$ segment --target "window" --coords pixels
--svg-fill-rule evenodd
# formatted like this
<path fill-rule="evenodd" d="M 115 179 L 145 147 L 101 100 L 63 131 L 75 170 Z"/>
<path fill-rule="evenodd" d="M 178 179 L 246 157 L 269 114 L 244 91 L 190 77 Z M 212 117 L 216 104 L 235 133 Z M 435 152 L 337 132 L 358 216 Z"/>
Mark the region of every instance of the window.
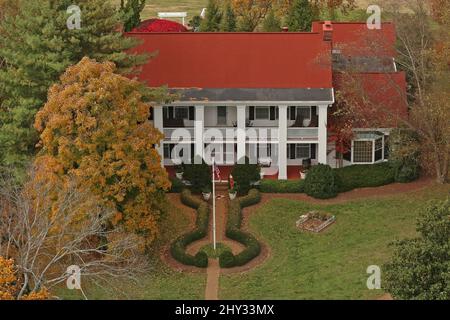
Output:
<path fill-rule="evenodd" d="M 256 107 L 255 110 L 255 119 L 258 120 L 269 120 L 270 116 L 270 108 L 268 107 Z"/>
<path fill-rule="evenodd" d="M 296 144 L 296 157 L 297 159 L 301 159 L 310 158 L 310 154 L 311 148 L 309 144 Z"/>
<path fill-rule="evenodd" d="M 218 106 L 217 109 L 217 124 L 220 125 L 226 125 L 227 123 L 227 107 L 225 106 Z"/>
<path fill-rule="evenodd" d="M 272 148 L 271 144 L 258 144 L 258 158 L 262 157 L 263 158 L 267 157 L 271 157 L 272 153 Z"/>
<path fill-rule="evenodd" d="M 173 145 L 171 144 L 164 144 L 163 147 L 164 158 L 167 159 L 171 159 L 171 152 L 173 148 Z"/>
<path fill-rule="evenodd" d="M 381 136 L 379 139 L 375 140 L 375 162 L 379 161 L 383 159 L 383 139 Z"/>
<path fill-rule="evenodd" d="M 373 161 L 373 141 L 368 140 L 370 141 L 354 141 L 353 144 L 353 162 L 356 163 L 372 163 Z"/>
<path fill-rule="evenodd" d="M 296 109 L 297 117 L 300 117 L 305 120 L 311 120 L 311 108 L 309 107 L 297 107 Z"/>
<path fill-rule="evenodd" d="M 189 109 L 186 107 L 175 107 L 175 119 L 188 119 L 189 117 Z"/>

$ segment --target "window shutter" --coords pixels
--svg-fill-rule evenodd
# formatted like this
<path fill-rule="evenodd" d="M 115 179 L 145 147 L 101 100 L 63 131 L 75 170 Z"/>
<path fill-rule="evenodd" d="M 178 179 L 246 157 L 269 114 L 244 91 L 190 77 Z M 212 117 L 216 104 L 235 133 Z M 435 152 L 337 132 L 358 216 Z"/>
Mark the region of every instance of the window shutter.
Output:
<path fill-rule="evenodd" d="M 295 106 L 291 106 L 290 109 L 290 120 L 296 120 L 296 108 Z"/>
<path fill-rule="evenodd" d="M 152 107 L 150 107 L 150 113 L 149 120 L 152 121 L 154 120 L 154 108 Z"/>
<path fill-rule="evenodd" d="M 279 107 L 275 107 L 276 109 L 276 120 L 280 119 L 279 118 Z"/>
<path fill-rule="evenodd" d="M 288 145 L 290 146 L 290 159 L 296 159 L 296 146 L 297 145 L 293 144 Z"/>
<path fill-rule="evenodd" d="M 168 119 L 168 109 L 167 107 L 163 107 L 163 119 L 166 120 Z"/>
<path fill-rule="evenodd" d="M 317 108 L 316 106 L 312 106 L 311 109 L 311 119 L 315 116 L 317 115 Z"/>
<path fill-rule="evenodd" d="M 276 107 L 272 106 L 270 108 L 270 120 L 275 120 L 276 117 L 275 112 L 275 108 Z"/>
<path fill-rule="evenodd" d="M 190 106 L 189 109 L 189 120 L 195 120 L 195 108 L 194 106 Z"/>
<path fill-rule="evenodd" d="M 311 159 L 316 159 L 316 146 L 318 145 L 314 144 L 309 145 L 311 146 Z"/>
<path fill-rule="evenodd" d="M 174 107 L 169 107 L 168 110 L 168 119 L 174 119 Z"/>
<path fill-rule="evenodd" d="M 249 120 L 254 120 L 255 118 L 255 108 L 254 106 L 250 106 L 249 109 Z"/>

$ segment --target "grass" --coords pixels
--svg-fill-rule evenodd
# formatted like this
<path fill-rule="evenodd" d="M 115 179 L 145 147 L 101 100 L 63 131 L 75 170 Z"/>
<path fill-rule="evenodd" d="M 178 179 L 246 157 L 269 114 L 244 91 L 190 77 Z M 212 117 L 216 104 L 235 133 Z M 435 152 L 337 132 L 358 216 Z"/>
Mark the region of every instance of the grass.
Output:
<path fill-rule="evenodd" d="M 206 282 L 206 274 L 191 274 L 178 272 L 174 271 L 165 265 L 159 258 L 159 252 L 163 244 L 169 243 L 175 238 L 186 231 L 189 227 L 189 218 L 179 209 L 171 204 L 167 218 L 162 222 L 161 231 L 162 235 L 154 249 L 155 253 L 151 255 L 150 261 L 152 268 L 149 274 L 139 279 L 138 284 L 128 280 L 114 281 L 110 284 L 121 289 L 112 291 L 101 288 L 85 282 L 81 279 L 83 289 L 88 299 L 93 300 L 112 299 L 165 300 L 179 300 L 192 299 L 196 300 L 203 299 Z M 81 292 L 69 290 L 64 287 L 57 290 L 55 294 L 63 299 L 83 299 Z"/>
<path fill-rule="evenodd" d="M 216 246 L 216 250 L 215 252 L 212 244 L 210 244 L 206 245 L 199 250 L 202 251 L 206 253 L 209 258 L 219 258 L 219 257 L 223 252 L 227 251 L 231 252 L 231 249 L 226 245 L 221 243 L 217 243 Z"/>
<path fill-rule="evenodd" d="M 148 0 L 147 4 L 142 13 L 142 20 L 153 18 L 157 17 L 158 12 L 187 12 L 188 16 L 186 19 L 186 23 L 196 15 L 200 15 L 202 9 L 207 6 L 208 0 Z M 120 4 L 120 0 L 110 0 L 114 3 L 118 5 Z M 181 22 L 181 19 L 173 19 L 176 21 Z"/>
<path fill-rule="evenodd" d="M 438 186 L 406 195 L 393 196 L 388 198 L 363 200 L 341 204 L 322 206 L 287 200 L 275 199 L 259 209 L 250 219 L 250 230 L 269 245 L 271 249 L 271 256 L 268 261 L 258 268 L 245 274 L 221 276 L 219 298 L 225 299 L 373 299 L 383 294 L 381 290 L 368 290 L 366 286 L 367 277 L 366 268 L 371 265 L 382 265 L 389 260 L 391 250 L 388 244 L 394 240 L 414 236 L 416 219 L 429 199 L 443 199 L 449 192 L 448 186 Z M 336 216 L 337 221 L 322 233 L 313 234 L 300 231 L 295 228 L 295 221 L 303 214 L 312 210 L 323 210 Z"/>

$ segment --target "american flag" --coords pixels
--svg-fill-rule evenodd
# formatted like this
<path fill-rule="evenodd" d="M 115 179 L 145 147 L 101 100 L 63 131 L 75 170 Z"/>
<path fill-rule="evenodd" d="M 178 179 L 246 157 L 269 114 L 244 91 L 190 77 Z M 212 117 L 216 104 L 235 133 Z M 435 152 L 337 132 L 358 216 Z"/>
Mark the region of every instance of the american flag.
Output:
<path fill-rule="evenodd" d="M 217 177 L 218 180 L 221 180 L 221 173 L 219 168 L 215 162 L 213 162 L 213 168 L 214 172 Z"/>

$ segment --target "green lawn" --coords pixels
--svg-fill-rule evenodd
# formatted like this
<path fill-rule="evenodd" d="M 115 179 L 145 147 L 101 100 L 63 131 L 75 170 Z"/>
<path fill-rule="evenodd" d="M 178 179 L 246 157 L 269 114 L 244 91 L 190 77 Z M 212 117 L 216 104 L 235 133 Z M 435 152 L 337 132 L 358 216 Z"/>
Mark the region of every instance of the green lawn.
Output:
<path fill-rule="evenodd" d="M 147 4 L 142 14 L 142 19 L 145 19 L 157 17 L 157 12 L 187 12 L 188 16 L 186 22 L 187 23 L 192 17 L 201 13 L 202 9 L 207 6 L 208 0 L 147 0 Z M 112 3 L 120 4 L 120 0 L 110 0 L 114 2 Z M 181 19 L 173 19 L 179 22 L 181 22 Z"/>
<path fill-rule="evenodd" d="M 188 274 L 174 271 L 168 267 L 160 260 L 158 251 L 164 243 L 169 243 L 177 236 L 185 232 L 189 227 L 189 219 L 181 210 L 174 206 L 171 206 L 167 217 L 162 224 L 162 235 L 159 241 L 155 246 L 154 250 L 156 253 L 151 255 L 151 263 L 152 269 L 148 276 L 139 279 L 139 283 L 130 282 L 129 280 L 123 280 L 119 282 L 113 282 L 112 285 L 120 290 L 109 291 L 96 286 L 90 285 L 81 279 L 83 289 L 88 298 L 92 300 L 103 299 L 131 299 L 168 300 L 173 299 L 177 300 L 192 299 L 198 300 L 204 298 L 204 294 L 206 282 L 206 274 Z M 78 291 L 74 291 L 64 288 L 56 291 L 55 294 L 64 299 L 82 299 L 82 294 Z"/>
<path fill-rule="evenodd" d="M 242 275 L 229 275 L 221 277 L 219 298 L 224 299 L 372 299 L 384 294 L 379 290 L 368 290 L 366 286 L 367 275 L 366 268 L 370 265 L 383 265 L 389 258 L 392 249 L 387 245 L 393 240 L 414 236 L 416 220 L 427 200 L 435 198 L 443 199 L 449 191 L 448 186 L 436 187 L 406 195 L 375 200 L 363 200 L 344 204 L 323 206 L 311 205 L 303 202 L 275 199 L 259 209 L 250 219 L 250 230 L 270 245 L 272 256 L 261 267 Z M 299 231 L 295 227 L 295 222 L 300 216 L 312 209 L 322 209 L 337 216 L 337 222 L 321 234 L 311 234 Z"/>

